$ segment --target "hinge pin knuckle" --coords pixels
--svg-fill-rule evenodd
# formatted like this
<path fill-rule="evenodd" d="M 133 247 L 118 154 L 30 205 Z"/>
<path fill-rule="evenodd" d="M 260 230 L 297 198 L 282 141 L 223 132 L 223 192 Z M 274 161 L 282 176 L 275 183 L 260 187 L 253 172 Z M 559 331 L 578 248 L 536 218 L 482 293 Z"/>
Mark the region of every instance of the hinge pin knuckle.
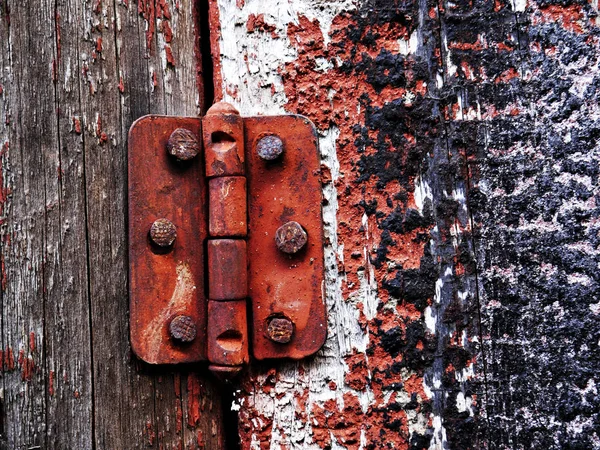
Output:
<path fill-rule="evenodd" d="M 208 331 L 208 359 L 212 363 L 211 370 L 220 377 L 235 375 L 249 361 L 247 320 L 246 313 L 246 299 L 248 295 L 246 238 L 247 234 L 247 192 L 246 188 L 243 120 L 233 106 L 222 102 L 212 105 L 203 121 L 203 132 L 205 147 L 206 175 L 210 180 L 208 185 L 209 193 L 209 208 L 208 274 L 209 290 L 208 317 L 210 325 Z M 228 371 L 225 367 L 232 367 Z"/>

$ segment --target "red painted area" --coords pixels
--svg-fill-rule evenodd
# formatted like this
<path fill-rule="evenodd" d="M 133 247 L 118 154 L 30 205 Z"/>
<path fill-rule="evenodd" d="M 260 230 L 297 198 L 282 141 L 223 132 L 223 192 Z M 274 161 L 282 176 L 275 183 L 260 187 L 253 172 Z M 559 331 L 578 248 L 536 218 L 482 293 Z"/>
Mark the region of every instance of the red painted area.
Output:
<path fill-rule="evenodd" d="M 202 388 L 200 378 L 195 374 L 189 374 L 187 380 L 188 403 L 187 419 L 187 423 L 189 427 L 193 428 L 199 425 L 201 416 L 201 408 Z"/>
<path fill-rule="evenodd" d="M 345 361 L 348 367 L 348 371 L 346 374 L 344 381 L 347 386 L 356 391 L 364 391 L 368 385 L 370 376 L 368 368 L 368 365 L 365 354 L 354 351 L 354 353 L 346 357 Z"/>
<path fill-rule="evenodd" d="M 7 350 L 2 353 L 2 367 L 5 372 L 14 370 L 15 368 L 15 363 L 14 354 L 12 348 L 8 348 Z"/>
<path fill-rule="evenodd" d="M 152 0 L 138 0 L 138 13 L 141 14 L 147 23 L 146 38 L 146 43 L 147 51 L 150 52 L 152 48 L 152 42 L 154 37 L 155 29 L 155 21 L 156 17 L 155 10 L 155 2 Z"/>
<path fill-rule="evenodd" d="M 539 8 L 539 14 L 534 15 L 533 24 L 546 23 L 552 23 L 559 22 L 566 30 L 580 34 L 585 31 L 582 25 L 584 20 L 584 14 L 581 5 L 574 4 L 566 6 L 558 4 L 553 4 Z"/>
<path fill-rule="evenodd" d="M 261 32 L 266 32 L 270 33 L 273 38 L 277 38 L 278 35 L 275 31 L 277 26 L 267 23 L 264 19 L 264 14 L 260 14 L 256 15 L 251 13 L 248 18 L 246 26 L 248 33 Z"/>
<path fill-rule="evenodd" d="M 399 209 L 415 208 L 413 178 L 407 183 L 389 181 L 383 190 L 379 188 L 375 179 L 359 180 L 360 174 L 356 169 L 359 157 L 355 144 L 354 127 L 366 123 L 365 108 L 361 103 L 361 95 L 368 98 L 370 107 L 379 107 L 404 98 L 408 91 L 415 97 L 427 95 L 426 81 L 417 77 L 410 59 L 405 60 L 406 88 L 384 86 L 378 90 L 367 79 L 365 73 L 358 70 L 340 70 L 338 63 L 328 71 L 317 70 L 317 58 L 342 61 L 347 69 L 358 66 L 367 58 L 376 58 L 381 51 L 398 52 L 398 36 L 408 39 L 410 31 L 398 23 L 367 27 L 362 33 L 377 36 L 376 45 L 368 46 L 361 41 L 348 45 L 348 30 L 357 30 L 349 15 L 342 14 L 333 19 L 329 45 L 325 46 L 319 23 L 300 16 L 297 24 L 288 25 L 288 38 L 299 54 L 296 60 L 286 64 L 281 73 L 288 102 L 288 111 L 305 115 L 315 122 L 319 129 L 326 130 L 334 123 L 338 127 L 337 154 L 340 165 L 340 178 L 334 183 L 338 193 L 338 240 L 344 249 L 343 265 L 338 268 L 345 275 L 342 287 L 345 298 L 362 283 L 360 275 L 369 277 L 369 269 L 374 271 L 374 285 L 381 286 L 388 278 L 388 266 L 384 263 L 378 268 L 371 265 L 382 239 L 382 229 L 375 215 L 365 216 L 361 204 L 377 202 L 377 211 L 385 218 Z M 344 405 L 340 406 L 332 400 L 314 406 L 310 419 L 315 441 L 323 448 L 330 447 L 332 433 L 339 444 L 349 449 L 359 448 L 361 431 L 366 434 L 367 441 L 372 445 L 408 449 L 409 433 L 404 410 L 380 405 L 390 384 L 418 397 L 417 413 L 427 400 L 421 375 L 393 370 L 394 365 L 404 357 L 391 354 L 380 342 L 382 334 L 389 333 L 405 340 L 408 324 L 422 320 L 422 313 L 411 304 L 396 299 L 394 307 L 380 308 L 372 320 L 360 314 L 360 325 L 370 334 L 369 357 L 356 351 L 345 358 L 348 369 L 345 379 Z M 392 234 L 395 245 L 387 247 L 386 260 L 405 269 L 419 269 L 430 228 L 417 228 L 398 236 Z M 408 156 L 420 145 L 418 137 L 408 133 L 404 147 L 393 149 L 402 165 L 409 165 Z M 369 386 L 376 401 L 363 413 L 357 396 Z M 378 296 L 382 306 L 392 301 L 387 290 L 379 289 Z M 377 150 L 368 146 L 361 150 L 365 156 L 372 154 Z M 414 352 L 423 351 L 423 341 L 414 343 Z M 478 49 L 482 44 L 479 40 L 465 46 Z M 376 143 L 378 135 L 369 130 L 369 137 Z M 393 431 L 382 432 L 391 422 Z M 262 431 L 254 430 L 262 442 Z M 249 32 L 256 25 L 249 20 Z"/>
<path fill-rule="evenodd" d="M 166 55 L 167 64 L 171 66 L 172 67 L 174 67 L 176 64 L 175 58 L 174 58 L 171 47 L 169 45 L 165 45 L 164 47 Z"/>
<path fill-rule="evenodd" d="M 55 392 L 54 384 L 55 378 L 55 373 L 54 371 L 50 371 L 49 373 L 48 386 L 48 392 L 50 396 L 54 396 Z"/>
<path fill-rule="evenodd" d="M 214 97 L 214 102 L 222 101 L 224 88 L 221 68 L 220 49 L 219 43 L 221 36 L 221 31 L 219 11 L 217 0 L 209 0 L 209 11 L 210 45 L 211 54 L 213 69 Z M 198 63 L 200 63 L 201 59 L 197 59 Z M 243 6 L 243 0 L 237 0 L 242 2 Z"/>
<path fill-rule="evenodd" d="M 36 347 L 35 342 L 35 334 L 34 332 L 30 332 L 29 337 L 29 348 L 31 352 L 34 352 Z"/>
<path fill-rule="evenodd" d="M 102 122 L 100 117 L 98 115 L 96 130 L 96 136 L 101 144 L 107 142 L 108 138 L 107 134 L 102 130 Z"/>
<path fill-rule="evenodd" d="M 80 117 L 72 117 L 72 130 L 77 134 L 81 134 L 82 130 L 81 126 L 81 122 L 79 118 Z"/>
<path fill-rule="evenodd" d="M 152 422 L 148 421 L 145 428 L 146 441 L 149 447 L 153 447 L 153 446 L 156 436 Z"/>

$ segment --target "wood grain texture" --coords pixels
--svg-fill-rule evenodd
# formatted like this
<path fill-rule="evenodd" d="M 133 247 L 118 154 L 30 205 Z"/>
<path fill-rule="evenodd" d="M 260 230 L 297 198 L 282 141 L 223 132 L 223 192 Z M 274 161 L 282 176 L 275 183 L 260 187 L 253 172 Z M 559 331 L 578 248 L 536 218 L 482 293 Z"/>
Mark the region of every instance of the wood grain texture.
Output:
<path fill-rule="evenodd" d="M 204 108 L 198 85 L 198 21 L 194 1 L 158 2 L 59 0 L 55 2 L 0 2 L 0 140 L 2 167 L 1 251 L 2 255 L 2 448 L 87 448 L 112 449 L 155 448 L 222 448 L 220 402 L 214 384 L 193 367 L 177 370 L 144 366 L 131 354 L 128 335 L 126 207 L 126 135 L 132 121 L 148 113 L 196 115 Z"/>

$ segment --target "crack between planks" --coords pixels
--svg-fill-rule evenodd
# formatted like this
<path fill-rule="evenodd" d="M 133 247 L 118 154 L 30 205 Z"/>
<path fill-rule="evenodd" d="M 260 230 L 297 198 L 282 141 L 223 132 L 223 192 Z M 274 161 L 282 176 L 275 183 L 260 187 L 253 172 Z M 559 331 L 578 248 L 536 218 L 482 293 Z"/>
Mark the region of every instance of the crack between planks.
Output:
<path fill-rule="evenodd" d="M 489 399 L 488 378 L 488 367 L 483 337 L 482 314 L 481 310 L 480 285 L 479 279 L 480 273 L 479 260 L 477 250 L 477 242 L 475 236 L 475 224 L 473 212 L 468 202 L 469 194 L 471 191 L 471 178 L 469 170 L 466 154 L 463 156 L 466 174 L 466 203 L 467 215 L 471 230 L 471 237 L 466 239 L 471 241 L 475 263 L 474 277 L 475 281 L 475 300 L 477 307 L 477 325 L 478 331 L 477 335 L 480 341 L 479 349 L 483 363 L 484 403 L 485 419 L 486 429 L 483 438 L 487 445 L 487 448 L 491 448 L 491 443 L 489 434 L 490 420 L 487 408 Z M 446 50 L 444 45 L 445 25 L 443 18 L 443 14 L 446 9 L 443 4 L 444 0 L 439 0 L 438 5 L 439 44 L 441 59 L 441 66 L 443 70 L 443 83 L 445 86 L 448 80 L 447 76 L 448 72 L 447 59 L 449 54 Z M 446 121 L 441 111 L 439 111 L 439 116 L 443 126 L 445 143 L 448 162 L 451 158 L 448 129 L 448 125 L 449 121 Z M 455 94 L 461 96 L 462 104 L 466 104 L 464 95 L 465 91 L 464 87 L 458 86 L 460 91 Z M 440 97 L 446 98 L 446 95 Z"/>

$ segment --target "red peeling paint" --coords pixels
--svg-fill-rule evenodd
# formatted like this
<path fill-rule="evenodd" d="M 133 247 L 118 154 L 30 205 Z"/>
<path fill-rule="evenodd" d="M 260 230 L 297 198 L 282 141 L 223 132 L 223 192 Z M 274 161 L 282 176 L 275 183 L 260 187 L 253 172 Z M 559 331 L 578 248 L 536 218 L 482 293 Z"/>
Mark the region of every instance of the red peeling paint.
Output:
<path fill-rule="evenodd" d="M 2 352 L 2 369 L 4 372 L 13 371 L 15 368 L 15 363 L 14 354 L 12 348 L 8 348 L 7 350 Z"/>
<path fill-rule="evenodd" d="M 154 38 L 155 28 L 156 15 L 155 10 L 155 2 L 152 0 L 138 0 L 138 13 L 142 15 L 145 20 L 147 24 L 146 35 L 146 44 L 147 52 L 150 53 L 152 48 L 152 42 Z"/>
<path fill-rule="evenodd" d="M 125 90 L 123 77 L 120 77 L 120 79 L 118 87 L 120 92 L 123 93 L 124 93 Z"/>
<path fill-rule="evenodd" d="M 151 422 L 149 421 L 147 422 L 146 423 L 145 431 L 148 447 L 153 447 L 156 436 Z"/>
<path fill-rule="evenodd" d="M 55 393 L 54 383 L 55 377 L 55 373 L 54 371 L 50 371 L 49 373 L 48 388 L 49 395 L 52 397 Z"/>
<path fill-rule="evenodd" d="M 79 118 L 74 116 L 73 118 L 72 116 L 72 130 L 77 134 L 81 134 L 82 130 L 81 126 L 81 122 Z"/>
<path fill-rule="evenodd" d="M 166 55 L 166 58 L 167 64 L 173 67 L 176 65 L 176 64 L 172 51 L 171 47 L 169 45 L 165 45 L 164 47 Z"/>
<path fill-rule="evenodd" d="M 208 14 L 210 33 L 210 46 L 213 70 L 214 102 L 223 101 L 223 82 L 221 65 L 220 48 L 219 42 L 221 37 L 221 31 L 219 9 L 217 1 L 209 1 L 209 9 Z M 201 60 L 197 58 L 197 63 L 200 64 Z M 199 86 L 203 86 L 200 83 Z"/>
<path fill-rule="evenodd" d="M 171 43 L 173 36 L 173 34 L 169 21 L 162 21 L 161 28 L 166 43 Z"/>
<path fill-rule="evenodd" d="M 345 357 L 345 361 L 348 367 L 348 371 L 345 377 L 345 384 L 352 389 L 356 391 L 364 391 L 366 388 L 370 378 L 367 365 L 366 357 L 364 353 L 360 353 L 355 350 L 352 354 Z"/>
<path fill-rule="evenodd" d="M 35 342 L 35 334 L 34 332 L 30 332 L 29 337 L 29 348 L 31 352 L 34 352 L 36 347 Z"/>
<path fill-rule="evenodd" d="M 1 285 L 2 291 L 6 291 L 7 281 L 7 277 L 5 263 L 5 262 L 3 254 L 0 258 L 1 258 Z M 3 210 L 4 205 L 3 201 L 2 204 L 1 209 Z"/>
<path fill-rule="evenodd" d="M 108 138 L 107 134 L 103 131 L 102 130 L 102 124 L 100 116 L 98 116 L 97 123 L 96 131 L 96 135 L 99 139 L 100 143 L 104 143 L 107 142 Z"/>
<path fill-rule="evenodd" d="M 256 15 L 251 13 L 248 17 L 247 23 L 246 25 L 248 33 L 254 33 L 255 31 L 266 32 L 270 33 L 273 38 L 277 38 L 279 36 L 275 31 L 277 26 L 267 23 L 264 19 L 264 14 L 260 14 Z"/>
<path fill-rule="evenodd" d="M 559 22 L 566 30 L 580 34 L 584 32 L 582 25 L 582 23 L 584 16 L 581 5 L 573 4 L 566 6 L 558 4 L 553 4 L 539 8 L 540 14 L 535 14 L 533 22 L 534 24 L 545 23 L 552 23 Z"/>
<path fill-rule="evenodd" d="M 35 363 L 31 357 L 25 357 L 24 350 L 20 350 L 18 360 L 19 367 L 21 368 L 21 376 L 22 380 L 27 382 L 31 381 L 36 370 Z"/>
<path fill-rule="evenodd" d="M 187 422 L 189 427 L 193 428 L 199 425 L 201 417 L 201 405 L 200 403 L 202 395 L 202 384 L 197 374 L 189 374 L 187 380 L 188 401 Z"/>
<path fill-rule="evenodd" d="M 95 48 L 96 52 L 101 53 L 103 50 L 102 42 L 102 38 L 100 37 L 98 37 L 96 41 L 96 45 Z"/>

